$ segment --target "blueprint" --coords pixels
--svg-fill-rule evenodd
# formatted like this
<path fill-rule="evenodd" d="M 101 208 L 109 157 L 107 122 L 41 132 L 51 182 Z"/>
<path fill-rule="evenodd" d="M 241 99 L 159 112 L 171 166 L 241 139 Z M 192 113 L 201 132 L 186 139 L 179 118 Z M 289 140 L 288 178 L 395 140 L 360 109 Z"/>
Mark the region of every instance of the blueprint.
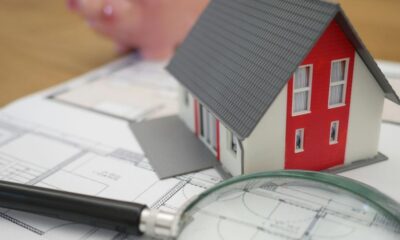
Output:
<path fill-rule="evenodd" d="M 49 188 L 127 201 L 133 201 L 146 204 L 150 207 L 172 211 L 177 209 L 190 198 L 220 181 L 220 177 L 214 170 L 210 170 L 160 181 L 143 155 L 126 149 L 108 146 L 101 143 L 71 135 L 46 127 L 24 121 L 0 113 L 0 179 L 15 182 Z M 6 209 L 0 209 L 0 226 L 2 236 L 9 236 L 12 240 L 15 233 L 21 234 L 21 239 L 45 239 L 70 240 L 125 239 L 127 236 L 110 231 L 69 222 Z"/>
<path fill-rule="evenodd" d="M 23 120 L 12 115 L 0 113 L 0 179 L 10 181 L 128 201 L 135 201 L 147 204 L 151 207 L 174 211 L 193 196 L 221 181 L 217 173 L 211 170 L 160 181 L 152 170 L 150 165 L 139 151 L 115 146 L 58 130 L 55 124 L 51 127 Z M 319 192 L 311 192 L 307 189 L 298 190 L 289 186 L 268 184 L 262 189 L 262 193 L 237 192 L 232 195 L 224 194 L 217 195 L 218 202 L 198 212 L 198 218 L 213 226 L 201 231 L 203 224 L 192 233 L 184 232 L 181 239 L 212 239 L 232 239 L 232 234 L 243 239 L 353 239 L 357 229 L 361 229 L 362 233 L 370 231 L 381 231 L 382 236 L 397 238 L 400 230 L 398 226 L 387 224 L 387 219 L 378 214 L 359 207 L 358 203 L 335 196 L 324 196 Z M 0 226 L 3 239 L 64 240 L 136 240 L 140 238 L 69 222 L 6 209 L 0 209 Z M 400 134 L 400 128 L 387 124 L 383 124 L 383 139 L 388 139 L 387 133 Z M 239 222 L 233 212 L 223 212 L 224 206 L 233 205 L 238 211 L 241 220 L 251 221 L 252 225 L 247 222 Z M 260 200 L 266 205 L 262 211 L 254 209 Z M 331 230 L 338 225 L 337 232 Z M 393 170 L 398 169 L 392 165 Z"/>
<path fill-rule="evenodd" d="M 174 210 L 181 206 L 186 200 L 221 181 L 220 177 L 214 170 L 210 170 L 160 181 L 143 155 L 143 151 L 130 131 L 126 120 L 140 121 L 176 113 L 176 84 L 164 70 L 165 62 L 142 62 L 132 56 L 116 64 L 107 66 L 57 87 L 20 100 L 0 111 L 0 179 L 10 181 L 115 199 L 145 203 L 150 207 Z M 106 230 L 78 224 L 0 208 L 0 239 L 59 240 L 120 240 L 137 238 Z M 262 214 L 271 213 L 269 224 L 276 223 L 274 227 L 281 239 L 293 239 L 311 224 L 319 212 L 315 210 L 324 199 L 310 198 L 282 187 L 269 189 L 269 197 L 262 200 L 280 204 L 279 211 L 265 210 Z M 398 138 L 400 131 L 398 124 L 383 123 L 379 149 L 386 153 L 390 160 L 385 162 L 354 170 L 341 174 L 350 178 L 364 182 L 400 201 L 399 181 L 400 155 L 398 148 Z M 229 234 L 239 232 L 240 226 L 231 226 L 228 220 L 220 221 L 230 215 L 205 212 L 206 217 L 217 224 L 212 230 L 217 239 L 229 239 Z M 294 201 L 293 197 L 287 195 L 304 196 L 307 201 L 318 201 L 319 205 L 312 205 L 313 210 L 303 211 L 289 204 L 285 205 L 283 201 Z M 386 115 L 400 110 L 398 106 L 385 104 L 385 119 L 390 122 L 400 122 L 396 119 L 399 115 Z M 375 223 L 367 213 L 360 223 L 347 222 L 343 232 L 349 232 L 348 226 Z M 300 220 L 289 214 L 306 213 L 309 218 Z M 328 232 L 332 226 L 329 222 L 316 230 Z M 222 200 L 240 205 L 244 202 L 221 197 Z M 345 222 L 345 219 L 335 216 L 328 219 L 334 222 Z M 342 239 L 320 234 L 318 239 Z M 399 81 L 393 77 L 393 87 L 400 89 Z M 253 238 L 263 238 L 264 234 L 260 233 Z M 254 200 L 242 193 L 243 199 Z M 303 201 L 296 203 L 311 206 Z M 286 214 L 288 219 L 282 219 Z"/>
<path fill-rule="evenodd" d="M 162 61 L 141 61 L 133 56 L 115 67 L 111 68 L 106 73 L 99 76 L 91 77 L 89 81 L 84 84 L 51 95 L 51 99 L 99 113 L 127 120 L 133 120 L 138 121 L 166 116 L 176 114 L 178 110 L 177 91 L 177 82 L 164 68 L 168 62 Z"/>

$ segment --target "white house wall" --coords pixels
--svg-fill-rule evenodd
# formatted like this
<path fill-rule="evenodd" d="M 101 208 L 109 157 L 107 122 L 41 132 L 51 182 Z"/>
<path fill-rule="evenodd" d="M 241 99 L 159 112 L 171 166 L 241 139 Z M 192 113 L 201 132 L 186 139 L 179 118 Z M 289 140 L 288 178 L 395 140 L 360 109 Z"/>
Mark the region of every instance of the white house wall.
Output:
<path fill-rule="evenodd" d="M 184 95 L 186 91 L 183 86 L 179 86 L 178 88 L 179 114 L 180 118 L 184 121 L 188 128 L 194 132 L 195 132 L 194 107 L 194 100 L 193 96 L 189 93 L 189 103 L 187 106 L 185 102 L 185 97 Z"/>
<path fill-rule="evenodd" d="M 220 159 L 223 166 L 227 171 L 233 175 L 242 175 L 242 161 L 241 157 L 243 153 L 239 147 L 235 155 L 230 148 L 230 143 L 228 139 L 228 131 L 221 122 L 220 124 L 219 130 L 220 142 Z M 179 102 L 179 116 L 192 131 L 195 132 L 195 121 L 194 117 L 195 117 L 194 113 L 195 109 L 194 105 L 195 105 L 193 96 L 189 93 L 189 103 L 187 106 L 185 103 L 185 88 L 179 85 L 178 89 L 179 97 L 178 96 Z"/>
<path fill-rule="evenodd" d="M 284 169 L 285 157 L 286 121 L 287 97 L 287 84 L 282 90 L 257 126 L 249 137 L 243 142 L 244 154 L 244 173 L 250 173 L 269 170 L 279 170 Z"/>
<path fill-rule="evenodd" d="M 222 123 L 220 125 L 220 160 L 224 168 L 230 173 L 234 176 L 237 176 L 242 174 L 242 151 L 240 147 L 241 146 L 238 146 L 236 154 L 231 150 L 230 135 L 230 131 L 226 129 Z"/>
<path fill-rule="evenodd" d="M 358 160 L 374 157 L 378 152 L 378 147 L 381 119 L 383 108 L 384 98 L 384 94 L 376 81 L 358 54 L 356 52 L 351 100 L 349 122 L 347 141 L 345 159 L 345 164 Z"/>

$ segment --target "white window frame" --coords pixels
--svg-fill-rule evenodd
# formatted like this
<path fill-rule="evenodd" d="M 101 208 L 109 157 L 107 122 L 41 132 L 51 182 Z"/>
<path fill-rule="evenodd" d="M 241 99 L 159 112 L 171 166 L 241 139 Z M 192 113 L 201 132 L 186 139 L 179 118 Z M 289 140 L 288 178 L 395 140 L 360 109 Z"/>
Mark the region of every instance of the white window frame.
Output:
<path fill-rule="evenodd" d="M 339 59 L 331 61 L 330 76 L 329 88 L 328 103 L 328 109 L 336 108 L 345 106 L 346 105 L 345 101 L 346 99 L 347 85 L 348 77 L 349 63 L 350 59 L 348 58 L 341 58 L 343 59 Z M 345 61 L 345 74 L 344 72 L 345 79 L 342 81 L 332 82 L 332 72 L 333 64 L 337 62 L 343 62 L 341 61 Z M 331 89 L 333 86 L 337 86 L 339 85 L 343 85 L 343 87 L 342 102 L 340 103 L 331 105 L 330 102 L 331 93 Z"/>
<path fill-rule="evenodd" d="M 217 125 L 217 118 L 215 118 L 209 110 L 200 103 L 199 106 L 199 125 L 200 135 L 199 137 L 202 142 L 206 145 L 206 147 L 210 149 L 212 153 L 216 155 L 217 153 L 217 135 L 218 133 L 216 132 L 217 128 L 216 123 Z M 210 139 L 213 138 L 215 139 Z"/>
<path fill-rule="evenodd" d="M 299 153 L 304 152 L 304 136 L 305 132 L 304 128 L 300 128 L 302 129 L 296 129 L 295 133 L 294 142 L 295 143 L 294 146 L 295 153 Z M 301 132 L 301 148 L 298 149 L 297 146 L 297 138 L 298 132 Z"/>
<path fill-rule="evenodd" d="M 236 136 L 230 131 L 228 129 L 227 134 L 227 142 L 228 146 L 227 146 L 231 153 L 235 156 L 237 155 L 238 147 L 238 140 Z M 236 146 L 236 152 L 233 148 L 233 146 Z"/>
<path fill-rule="evenodd" d="M 199 123 L 200 137 L 201 139 L 205 138 L 206 132 L 204 118 L 205 120 L 204 116 L 206 111 L 202 104 L 199 104 L 199 111 L 198 109 L 199 113 Z"/>
<path fill-rule="evenodd" d="M 305 68 L 309 67 L 310 69 L 309 82 L 309 86 L 304 88 L 296 89 L 295 88 L 296 74 L 293 74 L 293 84 L 292 103 L 292 116 L 296 116 L 303 115 L 311 113 L 311 98 L 312 92 L 313 72 L 313 64 L 306 64 L 308 65 L 303 65 L 298 68 Z M 308 103 L 307 110 L 298 112 L 294 112 L 295 100 L 295 94 L 300 92 L 304 92 L 307 91 L 309 92 L 308 97 Z"/>
<path fill-rule="evenodd" d="M 209 113 L 209 120 L 210 126 L 209 124 L 210 130 L 210 139 L 209 143 L 211 148 L 215 151 L 217 151 L 217 147 L 218 143 L 216 142 L 218 141 L 217 137 L 218 133 L 217 132 L 217 120 L 214 116 L 213 114 Z"/>
<path fill-rule="evenodd" d="M 339 132 L 340 127 L 340 123 L 337 119 L 337 121 L 332 121 L 330 126 L 329 137 L 329 141 L 330 145 L 338 144 Z M 337 124 L 336 127 L 337 125 L 336 131 L 336 135 L 334 140 L 331 140 L 332 128 L 335 123 Z"/>
<path fill-rule="evenodd" d="M 188 107 L 190 104 L 190 97 L 189 93 L 186 89 L 184 90 L 183 91 L 183 101 L 185 106 Z"/>

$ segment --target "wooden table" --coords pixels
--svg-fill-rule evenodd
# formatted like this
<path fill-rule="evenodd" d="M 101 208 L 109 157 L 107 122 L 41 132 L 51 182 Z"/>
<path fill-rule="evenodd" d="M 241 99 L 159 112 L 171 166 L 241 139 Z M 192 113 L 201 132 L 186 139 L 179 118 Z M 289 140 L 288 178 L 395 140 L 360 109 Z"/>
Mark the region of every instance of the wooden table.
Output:
<path fill-rule="evenodd" d="M 65 7 L 64 1 L 58 0 L 0 0 L 0 106 L 25 95 L 61 82 L 90 70 L 118 57 L 111 43 L 92 32 L 81 19 L 69 12 Z M 400 20 L 399 15 L 400 0 L 341 0 L 342 5 L 359 32 L 364 41 L 376 58 L 400 61 Z"/>

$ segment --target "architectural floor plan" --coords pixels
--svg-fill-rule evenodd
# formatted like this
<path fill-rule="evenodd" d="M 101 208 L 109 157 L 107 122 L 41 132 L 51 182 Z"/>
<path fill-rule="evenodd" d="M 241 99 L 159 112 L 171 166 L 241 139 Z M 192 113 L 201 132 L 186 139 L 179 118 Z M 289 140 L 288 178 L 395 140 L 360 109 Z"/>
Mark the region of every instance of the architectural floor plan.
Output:
<path fill-rule="evenodd" d="M 160 181 L 142 155 L 133 151 L 103 144 L 95 141 L 65 133 L 55 129 L 25 121 L 6 114 L 0 114 L 0 179 L 4 180 L 122 200 L 146 203 L 150 207 L 175 210 L 193 196 L 221 181 L 217 173 L 211 170 Z M 213 227 L 204 232 L 197 229 L 196 234 L 183 235 L 184 239 L 194 239 L 195 235 L 200 239 L 208 239 L 201 236 L 216 237 L 215 239 L 231 239 L 233 233 L 243 239 L 354 239 L 352 234 L 356 229 L 369 230 L 377 230 L 394 239 L 399 235 L 400 228 L 386 223 L 386 219 L 378 214 L 358 208 L 346 199 L 338 200 L 336 196 L 326 196 L 305 190 L 299 191 L 288 186 L 279 186 L 269 185 L 264 188 L 262 194 L 254 194 L 242 192 L 217 196 L 218 201 L 198 213 L 209 222 L 214 222 Z M 69 222 L 6 209 L 0 209 L 0 226 L 4 239 L 63 240 L 136 240 L 140 238 L 120 234 L 106 230 Z M 228 204 L 240 209 L 241 219 L 251 220 L 254 226 L 244 223 L 238 222 L 236 216 L 221 210 Z M 387 139 L 386 133 L 397 133 L 399 128 L 388 124 L 383 124 L 384 139 Z M 262 212 L 254 208 L 258 201 L 269 202 L 268 206 Z M 339 225 L 338 232 L 327 230 Z M 309 235 L 303 235 L 309 229 Z"/>
<path fill-rule="evenodd" d="M 128 121 L 139 121 L 176 113 L 176 83 L 163 69 L 166 63 L 147 62 L 139 61 L 134 57 L 129 57 L 116 65 L 99 69 L 66 84 L 46 91 L 19 101 L 0 111 L 0 180 L 10 181 L 108 198 L 145 203 L 150 207 L 174 210 L 178 208 L 190 198 L 222 180 L 216 171 L 210 170 L 160 181 L 144 156 L 128 126 Z M 210 232 L 217 239 L 228 239 L 240 230 L 242 239 L 351 239 L 349 233 L 354 226 L 371 226 L 398 233 L 398 226 L 385 226 L 384 219 L 374 218 L 370 214 L 362 215 L 362 211 L 347 205 L 339 210 L 346 212 L 355 211 L 356 220 L 336 215 L 324 215 L 326 221 L 321 221 L 317 225 L 312 221 L 326 213 L 318 211 L 322 206 L 331 211 L 333 205 L 326 205 L 326 199 L 311 196 L 307 193 L 300 193 L 284 187 L 266 189 L 267 195 L 261 200 L 276 204 L 277 208 L 267 209 L 261 213 L 254 213 L 252 205 L 258 198 L 246 193 L 231 197 L 219 196 L 220 201 L 209 211 L 202 212 L 204 218 L 216 223 Z M 69 222 L 6 209 L 0 208 L 0 239 L 61 240 L 123 240 L 142 239 L 106 230 Z M 388 154 L 390 160 L 377 164 L 343 173 L 341 175 L 366 183 L 400 201 L 400 194 L 398 190 L 400 159 L 398 148 L 398 138 L 400 131 L 398 115 L 389 115 L 400 108 L 386 104 L 384 119 L 395 124 L 382 123 L 380 150 Z M 218 204 L 237 204 L 245 215 L 262 220 L 262 224 L 255 228 L 249 228 L 229 220 L 230 214 L 217 212 Z M 335 223 L 343 224 L 343 235 L 330 236 L 326 234 Z M 313 229 L 313 235 L 303 235 L 309 226 L 319 226 Z M 400 75 L 392 85 L 400 90 Z M 203 240 L 208 238 L 200 231 L 196 233 Z M 306 218 L 299 218 L 297 214 L 305 214 Z M 262 231 L 268 228 L 269 233 Z"/>
<path fill-rule="evenodd" d="M 153 208 L 160 208 L 168 210 L 175 210 L 191 197 L 214 185 L 221 180 L 218 174 L 211 170 L 160 181 L 155 174 L 143 155 L 120 148 L 116 148 L 66 134 L 4 115 L 0 115 L 0 179 L 20 183 L 98 196 L 108 198 L 144 203 Z M 14 228 L 19 227 L 19 234 L 23 230 L 25 234 L 23 239 L 66 239 L 70 240 L 125 239 L 125 236 L 109 231 L 64 221 L 6 209 L 0 209 L 0 227 L 6 236 L 9 228 L 5 227 L 11 223 Z M 10 229 L 9 237 L 16 231 Z"/>
<path fill-rule="evenodd" d="M 177 113 L 178 104 L 177 97 L 177 82 L 164 69 L 166 62 L 139 61 L 133 57 L 128 59 L 117 67 L 113 68 L 106 74 L 93 78 L 85 84 L 73 89 L 68 89 L 50 97 L 54 100 L 80 107 L 96 112 L 127 120 L 141 120 L 165 116 Z"/>

